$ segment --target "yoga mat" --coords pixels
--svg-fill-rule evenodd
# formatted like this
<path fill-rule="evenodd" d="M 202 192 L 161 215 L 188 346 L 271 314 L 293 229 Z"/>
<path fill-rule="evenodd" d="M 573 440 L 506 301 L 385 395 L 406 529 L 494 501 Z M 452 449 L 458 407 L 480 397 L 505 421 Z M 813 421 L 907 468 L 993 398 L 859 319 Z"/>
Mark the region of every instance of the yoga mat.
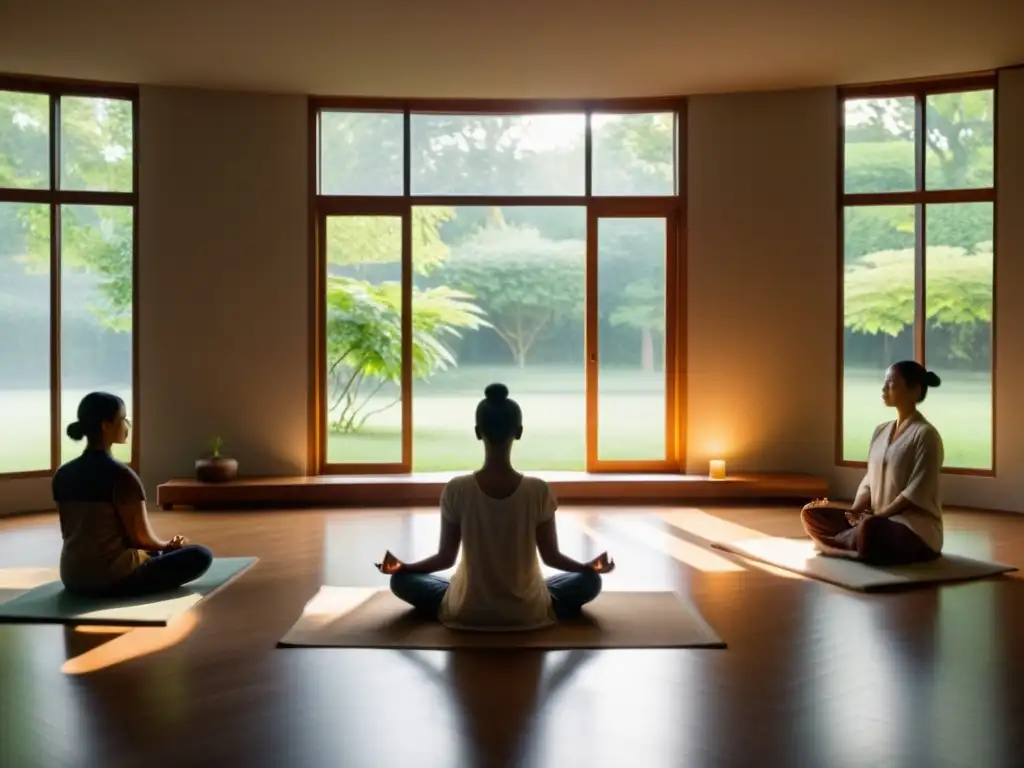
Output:
<path fill-rule="evenodd" d="M 824 556 L 816 552 L 812 540 L 769 537 L 729 542 L 714 543 L 713 547 L 736 555 L 849 589 L 866 592 L 904 587 L 979 579 L 1016 571 L 1016 567 L 998 563 L 987 562 L 951 554 L 944 555 L 931 562 L 898 566 L 874 566 L 851 560 Z"/>
<path fill-rule="evenodd" d="M 542 649 L 655 648 L 726 647 L 699 613 L 673 592 L 626 592 L 606 591 L 585 607 L 581 618 L 538 630 L 491 632 L 452 630 L 437 622 L 412 616 L 410 607 L 385 589 L 323 586 L 306 606 L 301 617 L 279 644 L 284 647 L 398 648 L 423 650 L 467 648 Z"/>
<path fill-rule="evenodd" d="M 0 623 L 48 623 L 82 625 L 146 626 L 165 626 L 174 618 L 213 594 L 254 564 L 258 558 L 215 558 L 211 567 L 203 576 L 176 590 L 142 597 L 113 599 L 80 597 L 65 591 L 60 581 L 51 581 L 0 604 Z"/>

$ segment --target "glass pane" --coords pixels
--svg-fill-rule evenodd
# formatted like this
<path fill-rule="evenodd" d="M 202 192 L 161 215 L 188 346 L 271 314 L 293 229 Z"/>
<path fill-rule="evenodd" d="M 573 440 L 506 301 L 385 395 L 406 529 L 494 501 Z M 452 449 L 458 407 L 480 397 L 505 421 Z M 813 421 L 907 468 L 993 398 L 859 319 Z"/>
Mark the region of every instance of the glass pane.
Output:
<path fill-rule="evenodd" d="M 411 114 L 411 159 L 412 193 L 419 195 L 499 195 L 566 196 L 583 195 L 585 191 L 585 116 L 581 114 L 512 116 L 498 115 L 455 115 Z"/>
<path fill-rule="evenodd" d="M 404 134 L 404 114 L 398 113 L 323 111 L 320 116 L 319 135 L 320 155 L 319 186 L 321 195 L 367 195 L 394 196 L 403 194 Z"/>
<path fill-rule="evenodd" d="M 327 272 L 326 295 L 327 446 L 327 463 L 399 463 L 402 459 L 401 354 L 401 257 L 402 253 L 401 218 L 393 216 L 345 216 L 326 219 Z"/>
<path fill-rule="evenodd" d="M 0 443 L 0 473 L 45 470 L 51 468 L 50 373 L 50 297 L 49 208 L 45 205 L 0 202 L 0 433 L 4 438 Z"/>
<path fill-rule="evenodd" d="M 63 190 L 82 191 L 131 192 L 133 188 L 133 132 L 132 103 L 126 100 L 84 97 L 61 97 L 60 102 L 60 183 Z"/>
<path fill-rule="evenodd" d="M 931 190 L 941 190 L 992 187 L 994 183 L 995 98 L 993 89 L 978 91 L 931 95 L 927 97 L 925 122 L 927 135 L 926 187 Z"/>
<path fill-rule="evenodd" d="M 926 212 L 926 316 L 925 357 L 928 367 L 942 378 L 941 388 L 929 392 L 921 409 L 941 433 L 944 441 L 946 466 L 973 469 L 992 469 L 992 321 L 993 299 L 993 228 L 994 206 L 990 203 L 928 205 Z"/>
<path fill-rule="evenodd" d="M 50 183 L 49 140 L 49 99 L 48 95 L 4 91 L 0 91 L 0 188 L 47 189 Z"/>
<path fill-rule="evenodd" d="M 582 207 L 426 207 L 414 209 L 413 248 L 414 283 L 413 322 L 415 329 L 416 370 L 414 375 L 413 458 L 415 471 L 466 470 L 478 467 L 484 454 L 473 433 L 475 409 L 488 383 L 503 382 L 524 412 L 524 435 L 513 451 L 515 464 L 523 470 L 583 470 L 586 462 L 586 412 L 584 350 L 584 321 L 586 210 Z"/>
<path fill-rule="evenodd" d="M 916 187 L 915 131 L 916 109 L 914 96 L 901 98 L 851 99 L 845 102 L 844 172 L 845 176 L 844 188 L 847 193 L 880 193 L 913 191 Z"/>
<path fill-rule="evenodd" d="M 675 168 L 676 164 L 676 133 L 674 113 L 652 113 L 648 114 L 593 114 L 592 119 L 592 194 L 610 196 L 667 196 L 676 194 Z"/>
<path fill-rule="evenodd" d="M 662 218 L 600 219 L 598 225 L 598 461 L 660 461 L 666 459 L 665 299 L 667 224 Z"/>
<path fill-rule="evenodd" d="M 132 418 L 132 386 L 133 212 L 132 207 L 68 205 L 61 208 L 61 416 L 65 425 L 74 420 L 80 400 L 91 390 L 109 392 L 124 399 L 128 418 Z M 64 435 L 62 424 L 62 462 L 75 457 L 83 450 L 83 443 L 72 441 Z M 113 455 L 125 462 L 131 460 L 130 439 L 127 444 L 114 447 Z"/>
<path fill-rule="evenodd" d="M 915 215 L 913 206 L 846 208 L 844 230 L 844 267 L 843 420 L 843 460 L 866 461 L 871 437 L 876 426 L 896 416 L 881 403 L 881 390 L 886 369 L 893 363 L 914 357 L 914 318 L 915 286 L 914 245 Z"/>

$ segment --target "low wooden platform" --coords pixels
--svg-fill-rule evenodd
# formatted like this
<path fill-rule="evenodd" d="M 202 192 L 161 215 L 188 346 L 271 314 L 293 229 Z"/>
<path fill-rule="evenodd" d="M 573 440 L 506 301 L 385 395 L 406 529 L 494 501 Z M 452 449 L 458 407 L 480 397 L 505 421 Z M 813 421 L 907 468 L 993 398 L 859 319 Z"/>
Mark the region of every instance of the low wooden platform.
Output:
<path fill-rule="evenodd" d="M 187 507 L 199 509 L 276 507 L 366 507 L 370 506 L 399 507 L 437 504 L 444 486 L 454 473 L 423 473 L 408 475 L 341 475 L 301 477 L 242 478 L 226 484 L 204 484 L 192 479 L 175 479 L 158 486 L 157 502 L 163 508 Z M 679 475 L 590 474 L 579 472 L 538 473 L 551 484 L 562 503 L 585 504 L 724 502 L 767 500 L 791 500 L 804 502 L 827 494 L 827 480 L 809 475 L 787 474 L 738 475 L 721 480 L 712 480 L 706 476 Z"/>

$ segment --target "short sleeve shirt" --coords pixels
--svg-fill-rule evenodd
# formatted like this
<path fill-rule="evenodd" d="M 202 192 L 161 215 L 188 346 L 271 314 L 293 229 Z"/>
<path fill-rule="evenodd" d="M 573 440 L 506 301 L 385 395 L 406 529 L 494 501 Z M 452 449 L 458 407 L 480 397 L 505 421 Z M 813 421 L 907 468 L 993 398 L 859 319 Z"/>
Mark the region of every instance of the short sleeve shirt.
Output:
<path fill-rule="evenodd" d="M 474 475 L 467 475 L 449 481 L 442 495 L 441 514 L 445 520 L 460 527 L 462 536 L 462 555 L 441 607 L 440 620 L 449 626 L 466 629 L 499 630 L 532 629 L 549 625 L 556 620 L 540 565 L 536 543 L 537 526 L 553 519 L 557 508 L 557 499 L 546 482 L 538 478 L 524 477 L 515 491 L 503 500 L 489 497 L 481 489 Z"/>
<path fill-rule="evenodd" d="M 58 509 L 63 542 L 60 567 L 62 580 L 69 589 L 86 592 L 106 589 L 127 576 L 147 558 L 146 553 L 132 547 L 119 510 L 125 506 L 145 501 L 146 496 L 141 480 L 131 468 L 117 460 L 106 451 L 87 449 L 82 455 L 66 463 L 55 473 L 52 483 L 53 497 Z"/>

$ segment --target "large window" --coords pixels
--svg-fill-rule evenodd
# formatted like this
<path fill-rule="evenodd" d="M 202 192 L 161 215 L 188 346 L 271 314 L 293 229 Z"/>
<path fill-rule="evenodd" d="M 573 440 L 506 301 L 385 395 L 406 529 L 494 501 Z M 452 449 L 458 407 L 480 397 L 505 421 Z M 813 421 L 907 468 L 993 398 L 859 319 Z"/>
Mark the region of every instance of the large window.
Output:
<path fill-rule="evenodd" d="M 474 410 L 489 382 L 505 382 L 525 412 L 524 438 L 516 449 L 518 465 L 531 470 L 678 470 L 685 441 L 677 422 L 677 311 L 682 203 L 678 185 L 679 104 L 597 105 L 525 114 L 371 104 L 358 109 L 316 101 L 318 339 L 315 405 L 317 466 L 327 472 L 461 471 L 477 466 L 482 454 L 473 432 Z"/>
<path fill-rule="evenodd" d="M 873 428 L 891 417 L 879 399 L 885 368 L 902 359 L 914 359 L 941 375 L 942 388 L 930 391 L 922 409 L 943 435 L 947 469 L 971 472 L 993 472 L 993 275 L 995 179 L 994 134 L 995 90 L 992 80 L 845 93 L 842 191 L 842 346 L 840 462 L 865 462 Z"/>
<path fill-rule="evenodd" d="M 0 80 L 0 435 L 0 475 L 45 475 L 82 449 L 65 436 L 64 427 L 74 419 L 78 401 L 87 391 L 100 389 L 123 397 L 130 417 L 134 414 L 134 266 L 137 195 L 135 179 L 135 91 L 127 89 Z M 136 456 L 132 445 L 114 448 L 119 458 L 129 462 Z"/>

